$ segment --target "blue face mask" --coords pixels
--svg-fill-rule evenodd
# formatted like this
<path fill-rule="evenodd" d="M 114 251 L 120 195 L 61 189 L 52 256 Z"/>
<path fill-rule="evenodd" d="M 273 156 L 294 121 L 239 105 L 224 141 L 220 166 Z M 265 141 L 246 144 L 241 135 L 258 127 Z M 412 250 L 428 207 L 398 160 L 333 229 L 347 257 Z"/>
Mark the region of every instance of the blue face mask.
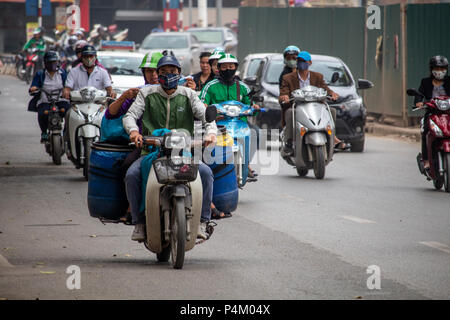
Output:
<path fill-rule="evenodd" d="M 297 64 L 297 69 L 302 70 L 307 70 L 309 68 L 309 64 L 308 63 L 303 61 L 299 61 Z"/>
<path fill-rule="evenodd" d="M 164 75 L 159 75 L 158 80 L 162 87 L 164 89 L 168 90 L 177 88 L 178 84 L 178 82 L 180 78 L 179 74 L 166 74 Z"/>

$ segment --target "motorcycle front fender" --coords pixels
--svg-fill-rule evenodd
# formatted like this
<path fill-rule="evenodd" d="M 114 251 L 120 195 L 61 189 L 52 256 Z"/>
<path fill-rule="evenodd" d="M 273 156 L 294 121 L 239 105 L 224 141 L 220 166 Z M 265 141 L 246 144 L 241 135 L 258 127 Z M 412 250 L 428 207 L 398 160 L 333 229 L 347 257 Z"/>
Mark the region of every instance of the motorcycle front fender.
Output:
<path fill-rule="evenodd" d="M 326 134 L 323 132 L 312 132 L 308 134 L 306 134 L 305 140 L 305 144 L 307 144 L 315 146 L 321 146 L 326 144 L 327 142 Z"/>

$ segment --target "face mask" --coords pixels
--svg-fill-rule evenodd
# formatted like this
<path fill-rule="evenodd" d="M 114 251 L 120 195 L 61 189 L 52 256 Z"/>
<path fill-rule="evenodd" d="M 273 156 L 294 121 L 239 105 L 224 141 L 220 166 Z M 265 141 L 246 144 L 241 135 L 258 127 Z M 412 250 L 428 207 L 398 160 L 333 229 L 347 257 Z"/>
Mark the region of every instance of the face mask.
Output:
<path fill-rule="evenodd" d="M 433 70 L 432 73 L 434 77 L 438 80 L 440 80 L 444 79 L 446 72 L 447 71 L 437 71 Z"/>
<path fill-rule="evenodd" d="M 300 70 L 308 70 L 309 66 L 309 64 L 308 63 L 303 61 L 299 61 L 297 64 L 297 68 Z"/>
<path fill-rule="evenodd" d="M 297 61 L 295 60 L 285 60 L 285 65 L 290 68 L 293 69 L 297 67 Z"/>
<path fill-rule="evenodd" d="M 236 69 L 227 69 L 225 70 L 219 70 L 219 74 L 222 79 L 227 82 L 231 81 L 233 79 L 236 72 Z"/>
<path fill-rule="evenodd" d="M 158 80 L 161 85 L 163 89 L 167 89 L 168 90 L 177 88 L 178 84 L 178 82 L 180 78 L 179 74 L 167 74 L 163 75 L 159 75 Z"/>
<path fill-rule="evenodd" d="M 84 66 L 89 68 L 94 66 L 96 61 L 96 60 L 95 56 L 94 58 L 84 58 L 82 59 Z"/>
<path fill-rule="evenodd" d="M 46 62 L 45 65 L 46 70 L 50 72 L 52 72 L 57 71 L 58 67 L 58 63 L 54 62 Z"/>

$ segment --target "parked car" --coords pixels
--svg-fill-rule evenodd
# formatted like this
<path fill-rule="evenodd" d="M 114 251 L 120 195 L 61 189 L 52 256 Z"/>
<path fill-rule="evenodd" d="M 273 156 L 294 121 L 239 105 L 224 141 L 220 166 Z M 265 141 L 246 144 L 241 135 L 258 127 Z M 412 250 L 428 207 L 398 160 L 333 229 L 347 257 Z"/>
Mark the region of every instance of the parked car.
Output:
<path fill-rule="evenodd" d="M 191 28 L 186 31 L 194 35 L 195 35 L 199 42 L 202 44 L 205 51 L 211 51 L 217 47 L 223 47 L 227 53 L 230 53 L 237 56 L 237 50 L 238 42 L 236 34 L 230 28 L 222 27 L 218 27 L 216 28 Z"/>
<path fill-rule="evenodd" d="M 239 64 L 238 70 L 235 74 L 242 78 L 240 79 L 244 79 L 248 77 L 256 76 L 256 74 L 259 68 L 260 64 L 263 59 L 264 58 L 270 55 L 275 54 L 273 53 L 258 53 L 256 54 L 251 54 L 247 55 L 243 61 Z"/>
<path fill-rule="evenodd" d="M 97 56 L 99 61 L 110 73 L 112 80 L 112 87 L 119 95 L 130 88 L 137 87 L 145 84 L 145 82 L 140 68 L 139 67 L 145 54 L 135 52 L 117 51 L 98 51 Z"/>
<path fill-rule="evenodd" d="M 336 132 L 337 137 L 343 141 L 351 143 L 351 150 L 354 152 L 362 152 L 364 149 L 365 133 L 365 128 L 367 112 L 362 97 L 359 95 L 357 90 L 367 89 L 374 86 L 369 80 L 359 79 L 357 83 L 353 77 L 349 68 L 342 60 L 336 57 L 320 55 L 312 55 L 312 63 L 310 70 L 322 73 L 325 81 L 330 88 L 337 93 L 340 97 L 336 102 L 330 103 L 330 107 L 337 109 Z M 281 107 L 278 102 L 279 92 L 279 77 L 284 67 L 283 54 L 269 54 L 261 60 L 258 71 L 255 76 L 244 77 L 244 81 L 255 90 L 258 92 L 254 96 L 263 98 L 262 106 L 268 110 L 268 112 L 259 114 L 254 120 L 258 126 L 264 129 L 281 128 Z"/>
<path fill-rule="evenodd" d="M 144 53 L 156 51 L 162 52 L 163 50 L 168 50 L 172 51 L 182 66 L 182 74 L 187 75 L 195 73 L 200 71 L 199 58 L 200 54 L 203 50 L 202 46 L 195 36 L 191 33 L 185 32 L 160 32 L 149 34 L 143 41 L 139 49 L 139 52 Z"/>

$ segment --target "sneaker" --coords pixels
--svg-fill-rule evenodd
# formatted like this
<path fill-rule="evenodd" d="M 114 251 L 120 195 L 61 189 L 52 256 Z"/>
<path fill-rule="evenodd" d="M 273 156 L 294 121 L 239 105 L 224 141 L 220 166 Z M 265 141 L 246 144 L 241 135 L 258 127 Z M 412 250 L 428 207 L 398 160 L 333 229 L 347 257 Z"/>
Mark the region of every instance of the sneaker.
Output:
<path fill-rule="evenodd" d="M 209 238 L 209 235 L 207 231 L 207 222 L 204 222 L 200 223 L 198 231 L 197 238 L 201 239 L 206 240 Z"/>
<path fill-rule="evenodd" d="M 143 224 L 136 224 L 131 238 L 133 241 L 137 241 L 141 242 L 145 241 L 145 225 Z"/>
<path fill-rule="evenodd" d="M 40 142 L 41 144 L 45 143 L 48 139 L 48 134 L 46 133 L 42 133 L 41 136 Z"/>

